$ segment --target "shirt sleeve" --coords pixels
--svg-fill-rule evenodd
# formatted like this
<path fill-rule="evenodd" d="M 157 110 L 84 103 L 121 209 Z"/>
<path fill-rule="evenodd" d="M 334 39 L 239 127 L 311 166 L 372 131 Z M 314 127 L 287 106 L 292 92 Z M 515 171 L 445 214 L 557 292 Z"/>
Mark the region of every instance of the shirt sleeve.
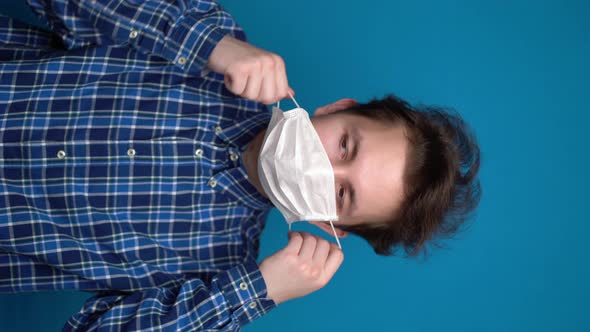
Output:
<path fill-rule="evenodd" d="M 158 56 L 167 60 L 191 74 L 198 75 L 205 66 L 212 51 L 220 40 L 227 34 L 244 41 L 245 35 L 232 16 L 214 1 L 200 0 L 180 0 L 172 1 L 150 0 L 141 1 L 131 0 L 27 0 L 28 4 L 41 20 L 49 26 L 53 32 L 59 35 L 68 49 L 86 47 L 94 45 L 127 44 L 141 52 Z"/>
<path fill-rule="evenodd" d="M 81 310 L 70 318 L 64 327 L 63 331 L 169 331 L 239 331 L 241 327 L 261 316 L 276 306 L 275 302 L 267 298 L 267 289 L 257 264 L 253 262 L 234 267 L 217 275 L 208 286 L 198 279 L 187 280 L 183 285 L 177 288 L 155 288 L 132 293 L 104 292 L 88 299 Z"/>

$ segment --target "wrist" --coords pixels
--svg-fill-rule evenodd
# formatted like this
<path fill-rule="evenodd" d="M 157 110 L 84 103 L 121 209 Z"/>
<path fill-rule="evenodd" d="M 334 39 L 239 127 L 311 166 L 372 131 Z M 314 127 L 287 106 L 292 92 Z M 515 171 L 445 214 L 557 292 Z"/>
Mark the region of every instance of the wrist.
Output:
<path fill-rule="evenodd" d="M 268 266 L 265 264 L 264 260 L 260 265 L 260 272 L 266 285 L 267 293 L 267 298 L 272 299 L 275 303 L 277 305 L 285 301 L 287 301 L 286 300 L 280 297 L 277 293 L 276 286 L 272 279 L 270 275 L 272 273 L 268 270 Z"/>
<path fill-rule="evenodd" d="M 224 74 L 231 60 L 230 58 L 232 54 L 235 47 L 234 45 L 237 40 L 229 35 L 225 35 L 217 44 L 211 53 L 208 60 L 206 67 L 215 72 L 220 74 Z"/>

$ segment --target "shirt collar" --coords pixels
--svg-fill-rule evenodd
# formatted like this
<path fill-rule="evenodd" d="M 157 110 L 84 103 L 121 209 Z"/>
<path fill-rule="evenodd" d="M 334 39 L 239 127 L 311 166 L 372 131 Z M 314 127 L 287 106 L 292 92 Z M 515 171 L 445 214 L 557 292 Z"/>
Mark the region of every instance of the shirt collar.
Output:
<path fill-rule="evenodd" d="M 247 146 L 260 131 L 267 128 L 272 114 L 268 108 L 263 104 L 257 103 L 258 110 L 255 112 L 249 111 L 243 112 L 239 110 L 226 110 L 219 124 L 222 130 L 218 135 L 222 140 L 238 149 L 242 154 Z M 257 210 L 265 210 L 273 207 L 272 202 L 263 196 L 249 180 L 241 155 L 237 166 L 226 171 L 220 179 L 222 184 L 226 181 L 226 185 L 223 186 L 226 191 L 234 196 L 239 201 Z M 255 103 L 253 101 L 245 100 L 243 101 L 248 102 Z M 251 105 L 245 109 L 251 109 Z"/>
<path fill-rule="evenodd" d="M 217 136 L 227 143 L 237 148 L 241 151 L 244 151 L 248 143 L 262 130 L 267 128 L 272 114 L 266 106 L 258 103 L 258 108 L 256 112 L 248 111 L 243 111 L 232 109 L 225 110 L 224 115 L 221 119 L 219 125 L 221 130 Z"/>
<path fill-rule="evenodd" d="M 223 173 L 223 175 L 219 180 L 226 193 L 228 193 L 235 197 L 236 201 L 241 202 L 246 205 L 257 210 L 266 210 L 272 208 L 273 206 L 272 202 L 263 196 L 249 180 L 244 164 L 241 161 L 238 166 L 230 169 Z"/>

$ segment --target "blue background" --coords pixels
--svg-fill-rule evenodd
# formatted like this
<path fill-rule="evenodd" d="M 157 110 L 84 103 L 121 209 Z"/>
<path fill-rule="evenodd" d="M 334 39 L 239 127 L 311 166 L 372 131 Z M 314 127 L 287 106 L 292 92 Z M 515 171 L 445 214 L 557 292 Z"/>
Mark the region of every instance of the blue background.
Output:
<path fill-rule="evenodd" d="M 590 331 L 590 273 L 588 236 L 590 221 L 587 214 L 589 157 L 587 129 L 590 118 L 587 100 L 590 94 L 590 1 L 344 1 L 291 1 L 261 0 L 223 3 L 244 28 L 253 44 L 280 54 L 287 63 L 288 76 L 300 104 L 309 111 L 345 96 L 364 101 L 393 91 L 412 102 L 453 106 L 476 130 L 483 154 L 481 177 L 484 194 L 478 212 L 467 229 L 446 244 L 450 249 L 434 250 L 427 259 L 384 258 L 375 255 L 361 239 L 350 237 L 343 240 L 345 262 L 328 286 L 310 296 L 285 303 L 244 329 L 249 331 Z M 88 293 L 42 293 L 0 296 L 0 331 L 56 331 L 81 305 Z M 286 245 L 287 226 L 275 210 L 262 237 L 261 259 Z M 13 16 L 35 20 L 22 1 L 2 1 L 0 11 Z M 312 230 L 309 225 L 294 224 L 296 230 Z"/>

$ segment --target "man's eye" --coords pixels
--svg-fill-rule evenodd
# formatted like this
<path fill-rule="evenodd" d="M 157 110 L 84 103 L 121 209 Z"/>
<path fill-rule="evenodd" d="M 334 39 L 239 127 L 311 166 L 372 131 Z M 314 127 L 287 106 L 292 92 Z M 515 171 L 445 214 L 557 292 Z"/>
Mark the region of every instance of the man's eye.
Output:
<path fill-rule="evenodd" d="M 346 135 L 341 139 L 340 146 L 340 155 L 343 160 L 346 156 L 347 152 L 347 137 Z"/>

